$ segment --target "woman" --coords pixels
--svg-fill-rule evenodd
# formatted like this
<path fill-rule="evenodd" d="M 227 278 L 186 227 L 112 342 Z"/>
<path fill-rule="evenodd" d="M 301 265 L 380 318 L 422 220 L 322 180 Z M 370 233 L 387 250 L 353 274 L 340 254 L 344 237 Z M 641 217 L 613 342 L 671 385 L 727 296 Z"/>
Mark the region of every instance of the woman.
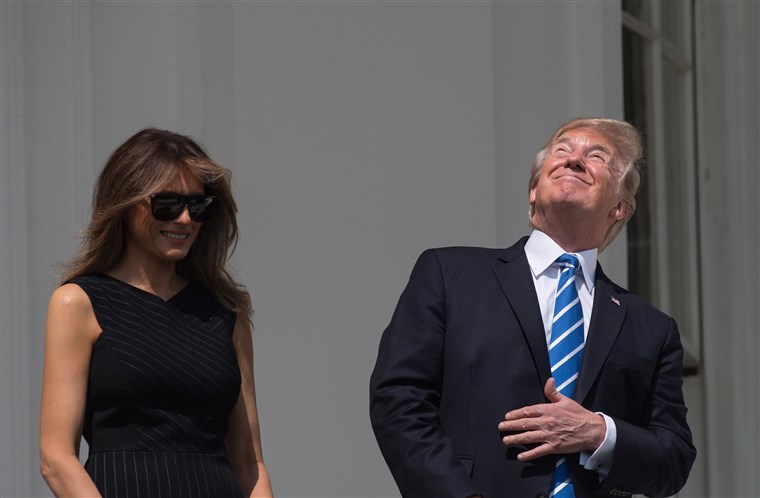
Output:
<path fill-rule="evenodd" d="M 70 263 L 62 285 L 52 294 L 47 317 L 41 419 L 41 473 L 56 496 L 177 496 L 272 496 L 268 474 L 262 458 L 252 365 L 251 304 L 247 291 L 231 277 L 225 263 L 237 239 L 236 206 L 230 191 L 230 171 L 212 161 L 200 146 L 184 135 L 149 128 L 136 134 L 114 151 L 96 183 L 91 220 L 85 233 L 81 254 Z M 83 434 L 91 449 L 84 468 L 78 461 L 79 440 Z"/>

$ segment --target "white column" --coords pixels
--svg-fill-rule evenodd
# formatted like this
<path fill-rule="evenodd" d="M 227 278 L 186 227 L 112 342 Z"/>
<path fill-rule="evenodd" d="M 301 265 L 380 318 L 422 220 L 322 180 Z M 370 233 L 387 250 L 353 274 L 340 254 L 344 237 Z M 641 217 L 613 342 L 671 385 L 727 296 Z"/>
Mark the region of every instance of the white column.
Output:
<path fill-rule="evenodd" d="M 234 7 L 232 2 L 201 2 L 198 6 L 200 58 L 201 132 L 200 137 L 212 158 L 218 162 L 234 170 L 237 163 L 235 152 L 235 75 L 234 60 L 235 52 L 233 23 Z"/>
<path fill-rule="evenodd" d="M 24 435 L 32 451 L 31 461 L 26 463 L 34 473 L 30 489 L 30 496 L 40 496 L 50 493 L 37 472 L 38 424 L 47 300 L 58 282 L 58 269 L 55 265 L 71 257 L 77 245 L 76 233 L 85 222 L 89 208 L 93 176 L 92 70 L 90 2 L 31 2 L 24 5 L 23 42 L 24 46 L 25 136 L 26 151 L 24 161 L 16 166 L 25 176 L 26 264 L 19 260 L 13 265 L 25 268 L 28 292 L 25 296 L 27 332 L 30 341 L 28 355 L 15 359 L 25 363 L 29 395 L 29 429 Z"/>
<path fill-rule="evenodd" d="M 0 2 L 0 152 L 0 473 L 0 496 L 28 496 L 33 475 L 37 473 L 34 461 L 35 448 L 29 444 L 36 426 L 32 413 L 30 400 L 34 390 L 27 370 L 30 356 L 28 316 L 27 239 L 25 156 L 24 73 L 23 21 L 25 7 L 19 2 Z"/>
<path fill-rule="evenodd" d="M 707 445 L 699 450 L 706 460 L 708 496 L 758 496 L 760 492 L 760 434 L 757 422 L 760 418 L 760 340 L 758 336 L 760 317 L 758 247 L 760 236 L 758 193 L 760 186 L 757 163 L 759 157 L 760 103 L 757 90 L 760 85 L 760 43 L 757 30 L 760 8 L 758 2 L 722 2 L 697 1 L 696 5 L 697 21 L 697 83 L 701 246 L 701 272 L 703 295 L 703 342 L 704 390 Z"/>

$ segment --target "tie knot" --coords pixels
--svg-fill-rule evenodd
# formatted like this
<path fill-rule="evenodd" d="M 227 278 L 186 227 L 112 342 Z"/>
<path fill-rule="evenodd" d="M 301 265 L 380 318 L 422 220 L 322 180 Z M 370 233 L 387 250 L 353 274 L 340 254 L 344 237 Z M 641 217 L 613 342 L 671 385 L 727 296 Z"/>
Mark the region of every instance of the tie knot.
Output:
<path fill-rule="evenodd" d="M 572 267 L 575 272 L 580 266 L 580 262 L 578 258 L 571 254 L 566 253 L 560 256 L 556 261 L 558 265 L 562 268 L 567 268 Z"/>

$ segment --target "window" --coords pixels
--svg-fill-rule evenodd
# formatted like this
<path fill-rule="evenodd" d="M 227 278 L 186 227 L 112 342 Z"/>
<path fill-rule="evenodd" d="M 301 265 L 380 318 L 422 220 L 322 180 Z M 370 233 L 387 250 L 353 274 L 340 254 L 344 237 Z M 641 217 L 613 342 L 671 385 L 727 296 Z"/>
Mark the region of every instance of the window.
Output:
<path fill-rule="evenodd" d="M 700 352 L 700 282 L 698 270 L 698 244 L 697 195 L 693 90 L 692 27 L 692 3 L 688 1 L 646 0 L 623 0 L 623 53 L 625 118 L 643 132 L 647 152 L 643 166 L 642 186 L 637 198 L 637 210 L 627 227 L 629 285 L 632 290 L 675 318 L 678 323 L 686 353 L 685 363 L 686 373 L 696 373 L 699 364 Z"/>

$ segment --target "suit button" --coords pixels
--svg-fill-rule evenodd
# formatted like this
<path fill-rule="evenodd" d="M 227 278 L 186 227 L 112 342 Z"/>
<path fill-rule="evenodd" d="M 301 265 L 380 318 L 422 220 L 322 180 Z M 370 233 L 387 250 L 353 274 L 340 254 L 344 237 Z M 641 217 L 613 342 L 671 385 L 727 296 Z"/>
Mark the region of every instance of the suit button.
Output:
<path fill-rule="evenodd" d="M 547 498 L 547 497 L 546 493 L 543 493 L 543 492 L 536 495 L 536 498 Z"/>

